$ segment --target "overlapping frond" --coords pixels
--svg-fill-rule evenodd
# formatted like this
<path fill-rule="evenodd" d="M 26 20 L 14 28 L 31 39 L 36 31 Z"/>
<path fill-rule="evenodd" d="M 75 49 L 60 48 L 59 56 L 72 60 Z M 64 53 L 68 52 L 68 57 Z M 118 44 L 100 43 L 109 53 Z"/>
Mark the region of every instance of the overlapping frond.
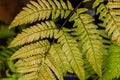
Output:
<path fill-rule="evenodd" d="M 97 26 L 92 23 L 93 19 L 90 15 L 86 14 L 79 14 L 85 11 L 84 9 L 80 9 L 75 12 L 77 13 L 74 13 L 70 20 L 70 21 L 74 21 L 75 23 L 74 22 L 74 27 L 77 27 L 76 31 L 79 35 L 80 45 L 81 43 L 83 53 L 85 53 L 88 60 L 91 64 L 96 73 L 100 76 L 102 75 L 102 70 L 101 72 L 102 66 L 102 57 L 104 50 L 103 52 L 104 48 L 103 50 L 103 45 L 101 41 L 101 37 L 98 35 Z"/>
<path fill-rule="evenodd" d="M 49 55 L 47 55 L 48 60 L 46 60 L 47 65 L 49 65 L 49 66 L 57 76 L 59 80 L 63 80 L 63 78 L 66 74 L 68 72 L 72 72 L 71 65 L 70 65 L 68 60 L 67 59 L 67 55 L 65 55 L 65 54 L 62 50 L 60 44 L 52 44 L 51 49 L 49 51 Z"/>
<path fill-rule="evenodd" d="M 97 9 L 97 14 L 101 14 L 99 15 L 99 19 L 103 21 L 103 25 L 105 26 L 106 30 L 108 33 L 108 35 L 112 37 L 113 38 L 111 38 L 113 42 L 114 42 L 118 45 L 120 45 L 120 36 L 119 38 L 120 34 L 120 19 L 119 21 L 120 15 L 120 8 L 119 4 L 120 6 L 120 1 L 118 0 L 113 0 L 115 1 L 111 0 L 108 0 L 107 4 L 105 4 L 104 5 L 103 0 L 99 1 L 101 0 L 96 0 L 96 1 L 93 6 L 95 7 L 98 6 L 99 3 L 99 7 Z"/>
<path fill-rule="evenodd" d="M 109 48 L 109 52 L 110 54 L 109 56 L 108 59 L 106 59 L 106 64 L 105 64 L 105 71 L 102 78 L 101 78 L 101 80 L 113 80 L 114 79 L 117 80 L 117 78 L 119 78 L 120 77 L 120 47 L 117 46 L 115 45 L 111 45 L 111 47 Z M 116 79 L 115 78 L 116 78 Z M 119 79 L 118 79 L 119 80 Z"/>
<path fill-rule="evenodd" d="M 78 45 L 75 39 L 69 34 L 63 30 L 59 30 L 61 31 L 57 34 L 56 33 L 56 37 L 58 37 L 58 42 L 62 45 L 62 49 L 66 56 L 68 61 L 69 61 L 70 64 L 72 68 L 78 77 L 82 80 L 84 80 L 84 71 L 83 64 L 82 55 L 78 48 Z"/>
<path fill-rule="evenodd" d="M 48 40 L 44 40 L 42 41 L 36 42 L 36 43 L 25 46 L 16 51 L 11 57 L 12 60 L 19 58 L 26 58 L 31 56 L 38 55 L 39 54 L 44 55 L 45 51 L 46 53 L 47 51 L 50 47 L 50 44 Z"/>
<path fill-rule="evenodd" d="M 44 21 L 46 22 L 41 22 L 41 24 L 39 24 L 32 26 L 29 28 L 23 30 L 23 32 L 17 35 L 15 39 L 14 37 L 14 39 L 9 46 L 9 47 L 13 47 L 18 45 L 22 45 L 26 43 L 31 43 L 29 42 L 35 41 L 39 39 L 48 38 L 52 38 L 53 37 L 55 32 L 58 31 L 58 30 L 54 22 L 52 21 Z"/>
<path fill-rule="evenodd" d="M 51 16 L 51 19 L 55 19 L 59 17 L 60 15 L 62 19 L 63 18 L 66 18 L 70 13 L 72 9 L 73 11 L 73 8 L 71 4 L 68 0 L 67 0 L 66 4 L 63 0 L 38 0 L 38 3 L 34 1 L 30 1 L 30 4 L 26 5 L 28 6 L 22 9 L 24 10 L 20 12 L 13 21 L 10 26 L 10 28 L 16 27 L 16 26 L 29 23 L 32 23 L 38 20 L 38 21 L 50 18 Z"/>
<path fill-rule="evenodd" d="M 39 64 L 39 70 L 35 72 L 33 72 L 26 74 L 18 79 L 19 80 L 47 80 L 49 77 L 49 80 L 56 80 L 53 74 L 49 68 L 46 64 L 44 64 L 40 66 Z"/>

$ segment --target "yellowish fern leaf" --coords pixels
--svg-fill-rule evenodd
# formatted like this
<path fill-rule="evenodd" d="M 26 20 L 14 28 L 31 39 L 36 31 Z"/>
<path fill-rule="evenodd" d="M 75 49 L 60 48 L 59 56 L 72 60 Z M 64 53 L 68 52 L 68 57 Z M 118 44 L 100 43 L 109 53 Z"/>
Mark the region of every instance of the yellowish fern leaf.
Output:
<path fill-rule="evenodd" d="M 73 8 L 70 2 L 67 0 L 67 2 L 66 4 L 63 0 L 57 1 L 59 0 L 38 0 L 38 3 L 34 1 L 30 1 L 30 4 L 27 4 L 27 7 L 23 8 L 23 11 L 20 12 L 13 21 L 10 26 L 10 28 L 16 27 L 16 26 L 28 23 L 30 23 L 34 22 L 38 20 L 38 21 L 50 18 L 51 17 L 52 19 L 56 19 L 57 18 L 61 15 L 61 18 L 66 18 L 70 13 L 73 9 Z"/>
<path fill-rule="evenodd" d="M 63 80 L 63 75 L 64 77 L 66 73 L 69 72 L 73 72 L 71 68 L 71 66 L 68 61 L 67 58 L 67 57 L 62 50 L 60 45 L 58 44 L 52 44 L 51 49 L 49 51 L 49 55 L 46 57 L 48 57 L 50 61 L 48 63 L 47 59 L 46 62 L 53 71 L 57 76 L 59 80 Z M 52 63 L 53 66 L 51 66 Z M 57 70 L 58 71 L 55 70 L 56 68 Z"/>
<path fill-rule="evenodd" d="M 47 51 L 50 47 L 50 44 L 48 40 L 44 40 L 42 41 L 36 42 L 36 43 L 25 46 L 16 51 L 11 57 L 10 59 L 15 60 L 13 59 L 22 58 L 26 58 L 34 55 L 38 55 L 39 54 L 44 55 L 45 51 L 46 53 Z"/>
<path fill-rule="evenodd" d="M 47 21 L 44 23 L 45 22 L 41 22 L 41 24 L 37 24 L 37 25 L 31 27 L 24 30 L 23 31 L 20 35 L 19 33 L 15 39 L 14 37 L 14 39 L 9 46 L 9 47 L 13 47 L 18 45 L 22 45 L 26 43 L 29 43 L 36 40 L 46 38 L 52 38 L 54 36 L 54 32 L 58 31 L 58 30 L 54 22 L 52 21 Z"/>
<path fill-rule="evenodd" d="M 66 57 L 67 55 L 65 55 L 65 53 L 62 51 L 61 46 L 59 44 L 52 44 L 51 49 L 49 50 L 49 53 L 51 55 L 51 57 L 56 56 L 56 58 L 53 58 L 54 60 L 57 60 L 58 59 L 58 61 L 55 62 L 62 65 L 57 65 L 63 69 L 63 73 L 66 73 L 67 70 L 68 72 L 74 72 L 72 71 L 71 67 L 67 59 L 67 57 Z M 65 71 L 65 72 L 64 71 Z"/>
<path fill-rule="evenodd" d="M 78 48 L 78 45 L 75 39 L 71 36 L 69 36 L 71 35 L 67 33 L 62 30 L 60 30 L 60 31 L 57 35 L 56 33 L 56 37 L 58 37 L 58 42 L 62 45 L 62 49 L 66 56 L 68 61 L 69 61 L 70 64 L 72 68 L 78 77 L 82 80 L 84 80 L 84 71 L 83 64 L 82 55 Z"/>
<path fill-rule="evenodd" d="M 53 72 L 54 72 L 58 79 L 63 80 L 63 74 L 58 66 L 59 65 L 56 65 L 54 61 L 51 57 L 52 56 L 47 55 L 47 58 L 45 59 L 45 63 L 50 67 Z"/>
<path fill-rule="evenodd" d="M 74 22 L 74 27 L 78 26 L 77 27 L 76 32 L 79 34 L 80 44 L 82 48 L 83 53 L 85 53 L 88 60 L 97 74 L 100 76 L 102 76 L 102 56 L 104 52 L 104 48 L 103 50 L 104 47 L 101 40 L 102 39 L 99 35 L 97 29 L 96 31 L 97 26 L 91 23 L 93 20 L 93 19 L 90 15 L 86 14 L 81 14 L 81 12 L 82 8 L 81 10 L 77 10 L 76 14 L 75 12 L 73 16 L 76 16 L 72 19 L 70 19 L 70 21 L 74 20 L 75 24 Z"/>
<path fill-rule="evenodd" d="M 34 55 L 36 56 L 32 56 L 27 58 L 21 59 L 16 62 L 14 66 L 16 67 L 20 67 L 31 66 L 36 64 L 40 64 L 42 60 L 42 57 L 45 57 L 41 55 Z"/>
<path fill-rule="evenodd" d="M 26 74 L 18 79 L 19 80 L 37 80 L 35 79 L 40 80 L 49 80 L 47 79 L 52 80 L 56 80 L 53 74 L 49 68 L 46 64 L 44 64 L 40 66 L 39 69 L 41 70 L 38 70 L 38 71 L 27 74 Z"/>
<path fill-rule="evenodd" d="M 97 8 L 97 13 L 100 13 L 99 19 L 102 20 L 107 32 L 108 32 L 108 35 L 112 37 L 112 41 L 116 43 L 116 44 L 120 46 L 120 36 L 119 38 L 120 34 L 120 27 L 119 29 L 120 25 L 119 23 L 120 23 L 119 17 L 120 17 L 119 11 L 120 13 L 120 8 L 119 4 L 120 6 L 120 1 L 118 0 L 114 1 L 108 0 L 107 4 L 102 3 L 98 3 L 101 5 Z M 97 1 L 99 0 L 95 0 Z"/>
<path fill-rule="evenodd" d="M 40 73 L 38 76 L 38 79 L 43 80 L 47 80 L 49 76 L 49 80 L 56 80 L 56 79 L 53 74 L 49 67 L 45 64 L 43 64 L 40 68 L 39 74 Z M 43 79 L 40 78 L 43 77 Z"/>
<path fill-rule="evenodd" d="M 23 73 L 27 73 L 40 70 L 40 65 L 36 64 L 35 65 L 23 67 L 18 67 L 16 68 L 16 72 Z"/>
<path fill-rule="evenodd" d="M 39 72 L 34 72 L 27 74 L 19 78 L 18 80 L 34 80 L 38 79 L 38 75 L 37 77 L 38 73 Z"/>
<path fill-rule="evenodd" d="M 93 8 L 97 7 L 100 3 L 104 1 L 105 0 L 95 0 L 94 5 L 93 3 Z"/>

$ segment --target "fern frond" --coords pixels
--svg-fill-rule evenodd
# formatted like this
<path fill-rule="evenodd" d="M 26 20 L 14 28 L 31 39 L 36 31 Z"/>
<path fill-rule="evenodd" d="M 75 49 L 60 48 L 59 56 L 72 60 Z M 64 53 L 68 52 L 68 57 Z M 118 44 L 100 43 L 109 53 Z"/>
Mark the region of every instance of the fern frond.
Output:
<path fill-rule="evenodd" d="M 34 72 L 27 74 L 19 78 L 18 80 L 34 80 L 38 79 L 38 75 L 37 77 L 38 73 L 39 72 Z"/>
<path fill-rule="evenodd" d="M 119 7 L 120 1 L 114 1 L 108 0 L 107 4 L 101 3 L 100 4 L 100 5 L 97 9 L 97 14 L 100 14 L 99 19 L 103 21 L 103 25 L 105 26 L 106 30 L 108 33 L 108 35 L 112 37 L 113 38 L 111 38 L 113 42 L 114 42 L 118 45 L 120 45 L 120 36 L 119 38 L 120 34 L 120 27 L 119 29 L 120 25 L 119 23 L 120 23 L 119 19 L 120 15 L 119 13 L 120 11 L 120 5 Z M 95 0 L 97 1 L 99 0 Z"/>
<path fill-rule="evenodd" d="M 35 64 L 40 64 L 42 60 L 42 57 L 44 56 L 40 55 L 34 55 L 36 56 L 32 56 L 27 58 L 21 59 L 16 62 L 14 66 L 16 67 L 20 67 L 31 66 Z"/>
<path fill-rule="evenodd" d="M 1 71 L 5 69 L 4 65 L 5 67 L 6 63 L 8 68 L 9 67 L 9 61 L 8 60 L 10 56 L 11 56 L 13 52 L 15 52 L 16 49 L 14 48 L 9 49 L 4 46 L 0 46 L 0 71 Z M 12 72 L 14 71 L 13 68 L 9 68 Z M 11 65 L 10 64 L 10 66 L 11 66 Z M 2 72 L 0 72 L 0 73 L 1 73 Z"/>
<path fill-rule="evenodd" d="M 62 31 L 64 30 L 59 30 L 61 31 L 57 34 L 56 33 L 56 37 L 58 37 L 58 44 L 59 42 L 62 46 L 62 49 L 66 56 L 68 61 L 69 61 L 70 64 L 72 68 L 78 77 L 82 80 L 84 80 L 84 71 L 83 64 L 82 55 L 78 48 L 78 45 L 76 41 L 71 35 L 66 32 Z"/>
<path fill-rule="evenodd" d="M 74 16 L 74 18 L 69 20 L 72 21 L 72 19 L 75 23 L 74 22 L 74 27 L 77 27 L 76 31 L 79 35 L 80 45 L 81 43 L 83 53 L 85 53 L 88 60 L 97 74 L 100 76 L 102 75 L 102 70 L 101 72 L 102 66 L 102 56 L 104 52 L 103 45 L 101 41 L 102 38 L 100 37 L 97 30 L 97 26 L 93 24 L 92 23 L 93 19 L 90 15 L 86 14 L 81 14 L 81 10 L 83 9 L 79 9 L 79 11 L 78 9 L 71 18 Z"/>
<path fill-rule="evenodd" d="M 34 1 L 30 1 L 31 4 L 28 4 L 27 7 L 23 8 L 23 11 L 20 12 L 13 21 L 10 26 L 10 28 L 12 28 L 16 26 L 29 23 L 33 23 L 33 22 L 42 20 L 47 19 L 51 17 L 53 19 L 55 19 L 59 17 L 60 15 L 62 19 L 63 18 L 66 18 L 70 13 L 73 9 L 73 8 L 70 2 L 67 0 L 67 3 L 66 3 L 62 0 L 38 0 L 38 3 Z"/>
<path fill-rule="evenodd" d="M 105 71 L 102 78 L 101 78 L 101 80 L 113 80 L 113 79 L 118 80 L 114 78 L 119 78 L 120 77 L 120 47 L 116 45 L 111 45 L 111 47 L 109 48 L 109 53 L 111 54 L 108 56 L 108 58 L 106 59 L 106 64 L 105 64 Z M 119 80 L 119 79 L 118 79 Z"/>
<path fill-rule="evenodd" d="M 40 70 L 40 65 L 36 64 L 35 65 L 22 67 L 18 67 L 16 68 L 16 72 L 21 73 L 30 73 L 31 72 Z"/>
<path fill-rule="evenodd" d="M 94 5 L 93 3 L 93 8 L 97 7 L 100 3 L 104 1 L 105 0 L 95 0 Z"/>
<path fill-rule="evenodd" d="M 60 45 L 58 44 L 52 44 L 51 49 L 49 51 L 49 55 L 47 56 L 50 61 L 46 60 L 46 64 L 51 68 L 58 78 L 59 80 L 63 80 L 63 76 L 65 76 L 66 72 L 73 72 L 69 63 L 67 59 L 67 57 L 62 50 Z"/>
<path fill-rule="evenodd" d="M 49 55 L 47 55 L 47 59 L 46 57 L 45 62 L 51 69 L 55 74 L 59 80 L 63 80 L 63 75 L 64 77 L 62 70 L 59 66 L 56 61 L 58 60 L 58 59 L 54 61 L 54 59 L 52 59 L 53 57 Z"/>
<path fill-rule="evenodd" d="M 19 58 L 26 58 L 31 56 L 41 54 L 39 55 L 44 55 L 45 52 L 50 48 L 50 44 L 48 40 L 45 40 L 37 42 L 36 43 L 25 46 L 16 51 L 11 57 L 10 59 L 13 60 Z"/>
<path fill-rule="evenodd" d="M 44 64 L 40 66 L 39 69 L 41 70 L 27 74 L 19 78 L 18 80 L 37 80 L 35 79 L 42 80 L 47 80 L 49 76 L 49 80 L 56 80 L 53 74 L 49 68 L 46 64 Z"/>
<path fill-rule="evenodd" d="M 30 43 L 31 42 L 39 39 L 40 37 L 40 39 L 47 38 L 52 38 L 53 37 L 55 32 L 58 31 L 58 30 L 54 22 L 52 21 L 47 21 L 44 23 L 45 22 L 41 22 L 41 24 L 37 24 L 37 25 L 31 27 L 24 30 L 23 31 L 20 35 L 19 33 L 15 39 L 14 37 L 14 40 L 10 43 L 9 47 L 13 47 L 18 45 L 22 45 L 26 43 Z"/>

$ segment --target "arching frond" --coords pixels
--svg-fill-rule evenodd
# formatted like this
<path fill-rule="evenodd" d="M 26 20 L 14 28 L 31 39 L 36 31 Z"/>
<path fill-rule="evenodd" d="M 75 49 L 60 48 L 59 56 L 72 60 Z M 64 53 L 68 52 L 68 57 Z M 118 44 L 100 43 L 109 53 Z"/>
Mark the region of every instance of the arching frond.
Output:
<path fill-rule="evenodd" d="M 11 57 L 12 60 L 19 58 L 26 58 L 34 55 L 38 55 L 39 54 L 44 55 L 45 51 L 46 53 L 47 51 L 50 47 L 50 44 L 48 40 L 44 40 L 42 41 L 36 42 L 36 43 L 25 46 L 16 51 Z"/>
<path fill-rule="evenodd" d="M 14 38 L 14 39 L 9 46 L 9 47 L 13 47 L 18 45 L 22 45 L 26 43 L 29 43 L 36 40 L 46 38 L 52 38 L 54 36 L 54 32 L 58 31 L 58 30 L 54 22 L 52 21 L 47 21 L 44 23 L 45 22 L 41 22 L 41 24 L 37 24 L 37 25 L 31 27 L 24 30 L 23 31 L 22 33 L 18 34 L 16 38 Z"/>
<path fill-rule="evenodd" d="M 67 0 L 67 3 L 66 3 L 62 0 L 38 0 L 38 3 L 34 1 L 30 1 L 31 3 L 32 4 L 28 4 L 27 7 L 23 8 L 23 11 L 20 12 L 13 21 L 10 26 L 10 28 L 12 28 L 19 25 L 30 23 L 34 22 L 38 20 L 38 21 L 50 18 L 51 17 L 53 19 L 55 19 L 59 17 L 60 15 L 62 19 L 63 18 L 66 18 L 70 13 L 73 8 L 70 2 Z"/>
<path fill-rule="evenodd" d="M 74 12 L 74 15 L 73 15 L 70 20 L 71 22 L 72 20 L 76 23 L 74 23 L 74 27 L 77 27 L 76 31 L 79 35 L 80 45 L 81 43 L 83 53 L 85 53 L 88 60 L 97 74 L 100 76 L 102 75 L 102 70 L 101 72 L 102 66 L 102 56 L 104 52 L 103 45 L 101 41 L 101 37 L 98 35 L 97 26 L 93 24 L 92 23 L 93 19 L 90 15 L 86 14 L 80 14 L 83 9 L 79 9 L 75 14 Z M 73 18 L 72 18 L 73 16 L 75 17 Z"/>
<path fill-rule="evenodd" d="M 72 68 L 78 77 L 82 80 L 84 80 L 84 71 L 83 64 L 82 55 L 78 48 L 78 45 L 75 39 L 71 36 L 69 36 L 71 35 L 67 33 L 62 30 L 60 30 L 60 31 L 57 35 L 56 33 L 56 37 L 58 37 L 58 42 L 62 45 L 62 49 L 66 56 L 68 61 L 69 61 L 70 64 Z"/>
<path fill-rule="evenodd" d="M 111 54 L 108 56 L 108 58 L 106 59 L 106 64 L 105 64 L 105 71 L 102 78 L 101 78 L 101 80 L 113 80 L 114 78 L 115 80 L 119 80 L 119 79 L 117 79 L 118 78 L 120 77 L 120 47 L 117 46 L 116 45 L 111 45 L 111 47 L 109 48 L 109 53 Z M 116 79 L 115 78 L 116 78 Z"/>
<path fill-rule="evenodd" d="M 27 74 L 19 78 L 18 80 L 37 80 L 35 79 L 42 80 L 47 80 L 49 76 L 49 80 L 56 80 L 53 74 L 49 68 L 46 64 L 42 64 L 44 65 L 39 66 L 40 71 L 39 69 L 38 71 Z"/>
<path fill-rule="evenodd" d="M 59 80 L 63 80 L 63 78 L 67 72 L 72 72 L 71 65 L 69 63 L 67 59 L 67 57 L 62 50 L 60 44 L 52 44 L 51 49 L 49 51 L 49 55 L 47 57 L 49 60 L 50 61 L 46 60 L 47 65 L 51 68 L 54 73 L 55 73 Z"/>
<path fill-rule="evenodd" d="M 100 5 L 97 9 L 97 14 L 100 14 L 99 19 L 103 21 L 103 25 L 105 26 L 106 30 L 108 33 L 108 35 L 112 37 L 112 41 L 116 43 L 118 45 L 120 45 L 120 36 L 119 38 L 120 34 L 120 23 L 119 25 L 120 21 L 119 19 L 120 17 L 120 12 L 119 14 L 120 10 L 120 5 L 119 7 L 120 1 L 119 0 L 117 1 L 118 0 L 114 1 L 108 0 L 107 4 L 101 3 L 99 3 Z M 98 3 L 97 2 L 98 1 L 100 0 L 96 0 L 96 1 L 94 4 Z M 102 0 L 101 2 L 103 2 Z"/>

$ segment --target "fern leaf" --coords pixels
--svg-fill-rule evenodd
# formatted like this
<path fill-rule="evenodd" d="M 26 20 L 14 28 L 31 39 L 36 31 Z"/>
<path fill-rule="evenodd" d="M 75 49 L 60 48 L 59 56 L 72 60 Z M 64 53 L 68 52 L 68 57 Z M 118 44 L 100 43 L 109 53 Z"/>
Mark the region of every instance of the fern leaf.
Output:
<path fill-rule="evenodd" d="M 16 68 L 16 72 L 21 73 L 29 73 L 35 71 L 39 71 L 40 69 L 40 65 L 36 64 L 35 65 L 22 67 L 18 67 Z"/>
<path fill-rule="evenodd" d="M 120 77 L 120 47 L 119 47 L 115 45 L 111 45 L 111 47 L 109 49 L 110 54 L 106 61 L 105 67 L 105 71 L 102 78 L 100 79 L 103 80 L 112 80 L 116 78 L 118 78 Z M 118 80 L 119 80 L 120 79 L 118 79 Z"/>
<path fill-rule="evenodd" d="M 37 74 L 38 76 L 38 72 L 33 72 L 28 74 L 27 74 L 19 78 L 18 80 L 36 80 L 38 78 Z"/>
<path fill-rule="evenodd" d="M 67 73 L 65 72 L 72 72 L 72 70 L 70 65 L 68 61 L 66 56 L 60 47 L 60 45 L 58 44 L 52 44 L 51 49 L 49 51 L 49 56 L 46 57 L 48 57 L 50 61 L 48 63 L 47 59 L 46 62 L 53 71 L 57 76 L 59 80 L 63 80 L 63 76 Z M 52 63 L 53 66 L 51 66 Z M 56 67 L 57 71 L 55 69 Z"/>
<path fill-rule="evenodd" d="M 63 76 L 64 76 L 61 69 L 58 64 L 53 60 L 55 59 L 52 59 L 53 57 L 49 55 L 47 55 L 47 57 L 45 61 L 45 62 L 51 69 L 55 74 L 59 80 L 63 80 Z"/>
<path fill-rule="evenodd" d="M 49 80 L 56 80 L 56 79 L 53 74 L 49 67 L 45 64 L 43 64 L 40 68 L 40 72 L 39 70 L 40 74 L 38 75 L 40 78 L 38 79 L 43 80 L 47 80 L 49 75 Z M 41 75 L 42 77 L 43 75 L 43 79 L 41 79 Z"/>
<path fill-rule="evenodd" d="M 120 13 L 119 15 L 120 9 L 120 5 L 119 7 L 120 1 L 112 1 L 110 0 L 106 3 L 108 4 L 100 3 L 100 5 L 97 10 L 97 13 L 100 13 L 99 19 L 103 21 L 103 23 L 105 26 L 106 30 L 108 33 L 108 35 L 112 37 L 113 38 L 111 38 L 113 42 L 114 42 L 118 45 L 120 45 L 120 37 L 119 39 L 120 33 L 120 27 L 119 29 L 120 23 L 119 25 L 120 22 L 118 18 L 120 17 Z M 99 0 L 95 0 L 97 1 Z"/>
<path fill-rule="evenodd" d="M 38 71 L 27 74 L 26 74 L 18 79 L 19 80 L 37 80 L 35 79 L 42 80 L 48 80 L 46 79 L 52 80 L 56 80 L 53 74 L 47 65 L 44 64 L 40 66 L 40 70 Z"/>
<path fill-rule="evenodd" d="M 50 21 L 46 21 L 45 23 L 43 22 L 40 23 L 42 24 L 38 24 L 36 25 L 31 27 L 24 30 L 23 31 L 20 35 L 19 33 L 15 39 L 14 37 L 14 39 L 9 46 L 9 47 L 13 47 L 18 45 L 22 45 L 26 43 L 30 43 L 31 42 L 39 39 L 40 37 L 40 39 L 47 38 L 52 38 L 54 36 L 54 32 L 56 32 L 58 30 L 54 22 Z"/>
<path fill-rule="evenodd" d="M 62 51 L 61 46 L 59 44 L 52 44 L 51 49 L 49 50 L 49 53 L 51 56 L 56 56 L 57 59 L 58 59 L 59 64 L 61 64 L 61 65 L 59 65 L 63 69 L 63 73 L 66 73 L 66 72 L 64 72 L 64 71 L 72 72 L 72 70 L 66 56 L 64 52 Z M 56 60 L 56 59 L 55 59 Z M 57 61 L 56 62 L 57 62 Z"/>
<path fill-rule="evenodd" d="M 11 57 L 10 59 L 15 60 L 13 59 L 22 58 L 26 58 L 31 56 L 41 54 L 39 55 L 44 55 L 45 52 L 49 49 L 50 45 L 49 41 L 47 40 L 42 40 L 44 41 L 40 41 L 33 44 L 31 44 L 27 46 L 25 46 L 16 51 Z"/>
<path fill-rule="evenodd" d="M 83 53 L 86 53 L 86 56 L 88 60 L 97 74 L 100 76 L 102 75 L 102 70 L 101 72 L 102 66 L 102 56 L 104 52 L 103 45 L 101 41 L 102 38 L 100 37 L 96 28 L 98 27 L 90 22 L 94 21 L 93 20 L 93 19 L 90 15 L 86 14 L 80 14 L 81 12 L 80 10 L 80 13 L 78 9 L 76 13 L 74 13 L 74 17 L 75 16 L 73 20 L 74 20 L 75 24 L 74 22 L 74 27 L 78 26 L 77 27 L 76 31 L 77 33 L 78 34 L 79 34 L 80 45 L 81 43 Z"/>
<path fill-rule="evenodd" d="M 105 0 L 95 0 L 94 5 L 93 3 L 93 8 L 97 7 L 100 3 L 104 1 Z"/>
<path fill-rule="evenodd" d="M 16 26 L 28 23 L 32 23 L 38 20 L 38 21 L 50 18 L 50 16 L 52 15 L 51 19 L 52 17 L 52 19 L 56 19 L 57 18 L 61 15 L 61 18 L 66 18 L 70 13 L 73 9 L 73 8 L 70 2 L 67 0 L 67 3 L 63 2 L 63 0 L 57 1 L 59 0 L 38 0 L 38 3 L 34 1 L 30 1 L 30 4 L 26 5 L 28 6 L 22 9 L 24 10 L 20 12 L 16 17 L 11 24 L 9 28 L 12 28 Z"/>
<path fill-rule="evenodd" d="M 20 67 L 31 66 L 35 64 L 40 64 L 42 60 L 43 55 L 42 57 L 42 55 L 37 55 L 23 59 L 18 60 L 15 64 L 14 66 L 16 67 Z"/>
<path fill-rule="evenodd" d="M 78 48 L 78 46 L 76 40 L 71 36 L 67 33 L 62 30 L 60 30 L 60 31 L 57 35 L 56 33 L 56 37 L 58 37 L 58 42 L 62 45 L 62 49 L 66 56 L 68 61 L 69 61 L 70 64 L 72 68 L 78 77 L 82 80 L 84 80 L 84 72 L 83 63 L 82 56 Z"/>

